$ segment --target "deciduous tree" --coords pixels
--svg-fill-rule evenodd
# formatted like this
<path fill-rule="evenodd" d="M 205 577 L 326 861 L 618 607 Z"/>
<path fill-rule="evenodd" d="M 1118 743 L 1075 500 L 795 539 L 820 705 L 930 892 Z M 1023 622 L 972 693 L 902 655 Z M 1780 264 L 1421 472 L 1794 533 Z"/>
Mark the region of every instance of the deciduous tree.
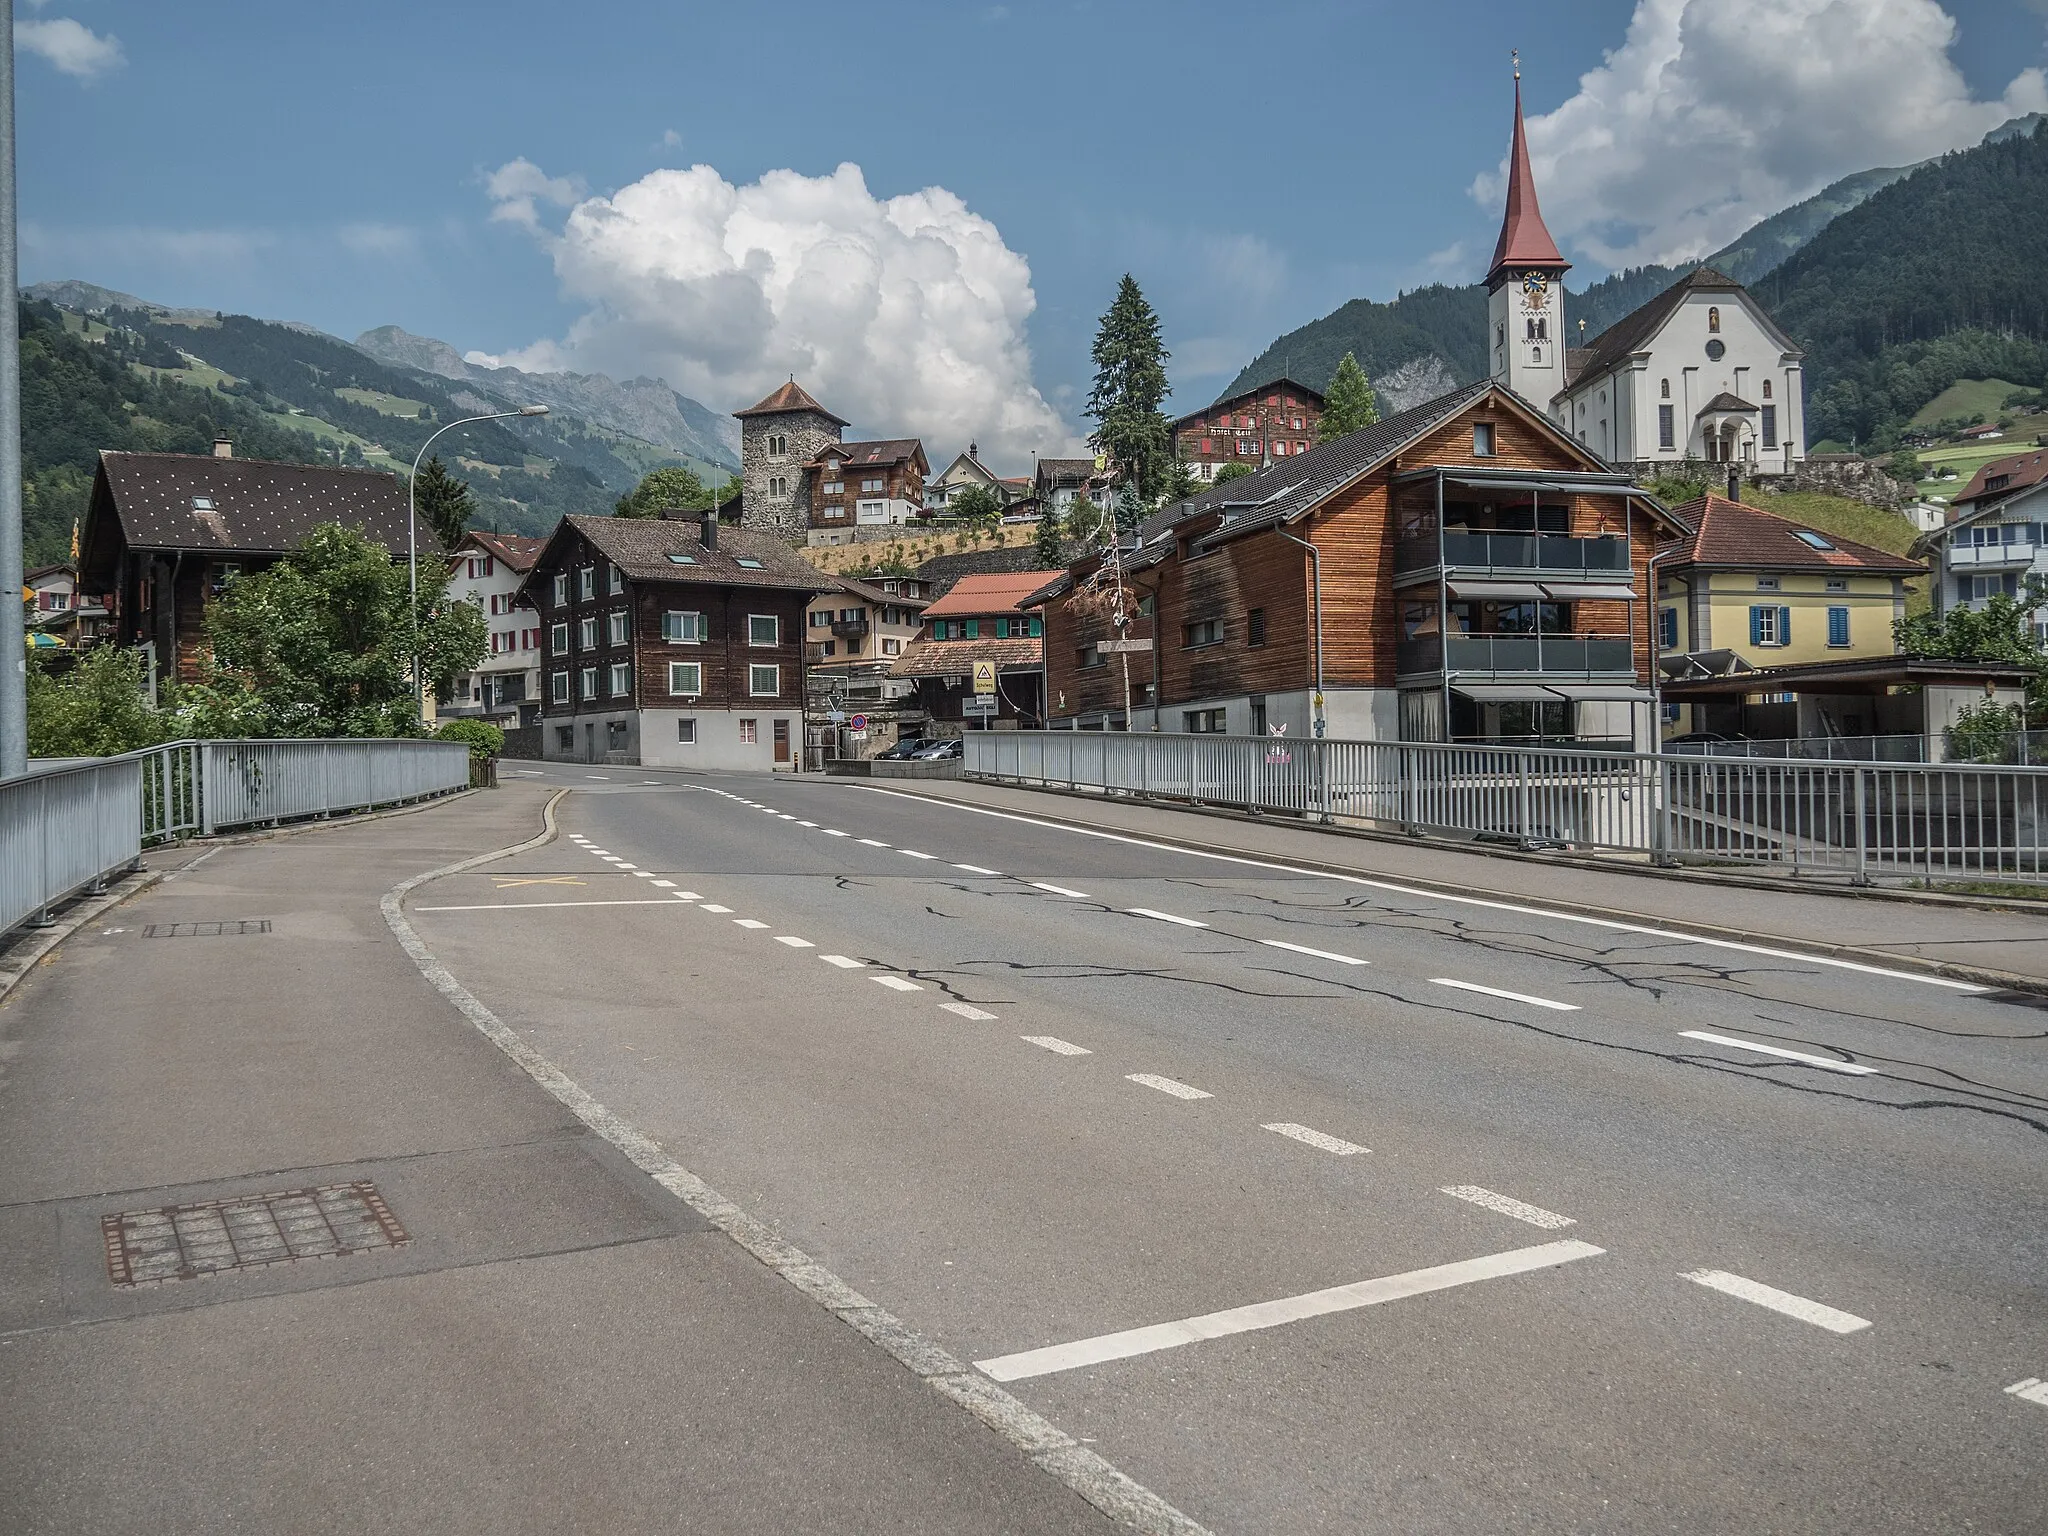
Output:
<path fill-rule="evenodd" d="M 665 510 L 701 510 L 713 504 L 711 495 L 698 475 L 686 467 L 673 465 L 655 469 L 646 474 L 632 491 L 621 497 L 615 504 L 615 515 L 628 518 L 656 518 Z"/>

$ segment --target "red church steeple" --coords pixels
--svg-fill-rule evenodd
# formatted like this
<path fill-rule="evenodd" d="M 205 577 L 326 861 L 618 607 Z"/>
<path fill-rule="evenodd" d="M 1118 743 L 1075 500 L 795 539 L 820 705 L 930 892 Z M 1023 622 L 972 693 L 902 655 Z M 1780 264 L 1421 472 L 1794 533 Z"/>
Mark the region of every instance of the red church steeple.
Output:
<path fill-rule="evenodd" d="M 1487 282 L 1490 289 L 1507 280 L 1511 270 L 1537 269 L 1559 275 L 1571 265 L 1564 259 L 1544 223 L 1538 203 L 1525 135 L 1518 58 L 1515 71 L 1515 113 L 1504 219 Z"/>

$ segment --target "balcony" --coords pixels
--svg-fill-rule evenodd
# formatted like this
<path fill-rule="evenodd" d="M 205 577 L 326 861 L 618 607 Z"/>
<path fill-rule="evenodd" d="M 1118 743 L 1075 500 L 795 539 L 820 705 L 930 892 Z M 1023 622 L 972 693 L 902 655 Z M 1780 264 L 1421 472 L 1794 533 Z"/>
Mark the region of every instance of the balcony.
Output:
<path fill-rule="evenodd" d="M 2027 568 L 2034 563 L 2038 551 L 2035 545 L 2014 543 L 1997 545 L 1955 545 L 1948 550 L 1947 563 L 1952 570 L 2015 570 Z"/>
<path fill-rule="evenodd" d="M 1631 571 L 1630 541 L 1625 537 L 1585 538 L 1546 534 L 1445 531 L 1442 542 L 1443 568 L 1473 575 L 1496 574 L 1518 576 L 1545 575 L 1571 579 L 1628 577 Z M 1437 569 L 1439 550 L 1435 537 L 1403 538 L 1396 545 L 1395 570 L 1402 574 Z"/>
<path fill-rule="evenodd" d="M 1451 635 L 1447 653 L 1441 638 L 1433 635 L 1404 640 L 1397 645 L 1396 670 L 1403 677 L 1444 672 L 1457 676 L 1635 679 L 1634 641 L 1629 635 L 1571 634 Z"/>
<path fill-rule="evenodd" d="M 830 625 L 831 632 L 836 638 L 852 640 L 863 639 L 869 632 L 869 621 L 864 614 L 854 618 L 835 618 Z"/>

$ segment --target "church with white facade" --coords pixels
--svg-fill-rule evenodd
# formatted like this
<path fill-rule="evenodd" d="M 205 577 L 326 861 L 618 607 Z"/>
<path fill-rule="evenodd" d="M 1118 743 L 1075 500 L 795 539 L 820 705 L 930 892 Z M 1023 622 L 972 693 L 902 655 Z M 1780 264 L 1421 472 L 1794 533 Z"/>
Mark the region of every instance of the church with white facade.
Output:
<path fill-rule="evenodd" d="M 1507 201 L 1503 224 L 1488 278 L 1491 376 L 1546 411 L 1577 439 L 1609 462 L 1649 472 L 1688 459 L 1740 464 L 1749 474 L 1790 474 L 1805 458 L 1802 353 L 1741 284 L 1708 267 L 1698 268 L 1583 346 L 1568 346 L 1562 277 L 1570 269 L 1541 219 L 1524 133 L 1518 75 Z"/>

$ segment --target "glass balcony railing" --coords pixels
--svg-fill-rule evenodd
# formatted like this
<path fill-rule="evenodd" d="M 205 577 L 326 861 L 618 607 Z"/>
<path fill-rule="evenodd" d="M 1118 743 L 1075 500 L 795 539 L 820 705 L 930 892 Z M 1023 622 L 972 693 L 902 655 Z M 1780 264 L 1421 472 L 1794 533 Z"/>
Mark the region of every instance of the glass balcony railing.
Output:
<path fill-rule="evenodd" d="M 1542 573 L 1561 577 L 1626 576 L 1631 570 L 1630 542 L 1626 537 L 1582 538 L 1561 535 L 1446 531 L 1443 538 L 1442 557 L 1445 568 L 1473 572 Z M 1396 571 L 1410 571 L 1434 568 L 1438 561 L 1438 546 L 1435 537 L 1401 539 L 1396 545 Z"/>
<path fill-rule="evenodd" d="M 1635 677 L 1634 643 L 1628 635 L 1547 634 L 1451 635 L 1447 650 L 1440 636 L 1427 636 L 1404 640 L 1397 647 L 1397 672 L 1404 676 L 1442 671 L 1469 676 Z"/>

